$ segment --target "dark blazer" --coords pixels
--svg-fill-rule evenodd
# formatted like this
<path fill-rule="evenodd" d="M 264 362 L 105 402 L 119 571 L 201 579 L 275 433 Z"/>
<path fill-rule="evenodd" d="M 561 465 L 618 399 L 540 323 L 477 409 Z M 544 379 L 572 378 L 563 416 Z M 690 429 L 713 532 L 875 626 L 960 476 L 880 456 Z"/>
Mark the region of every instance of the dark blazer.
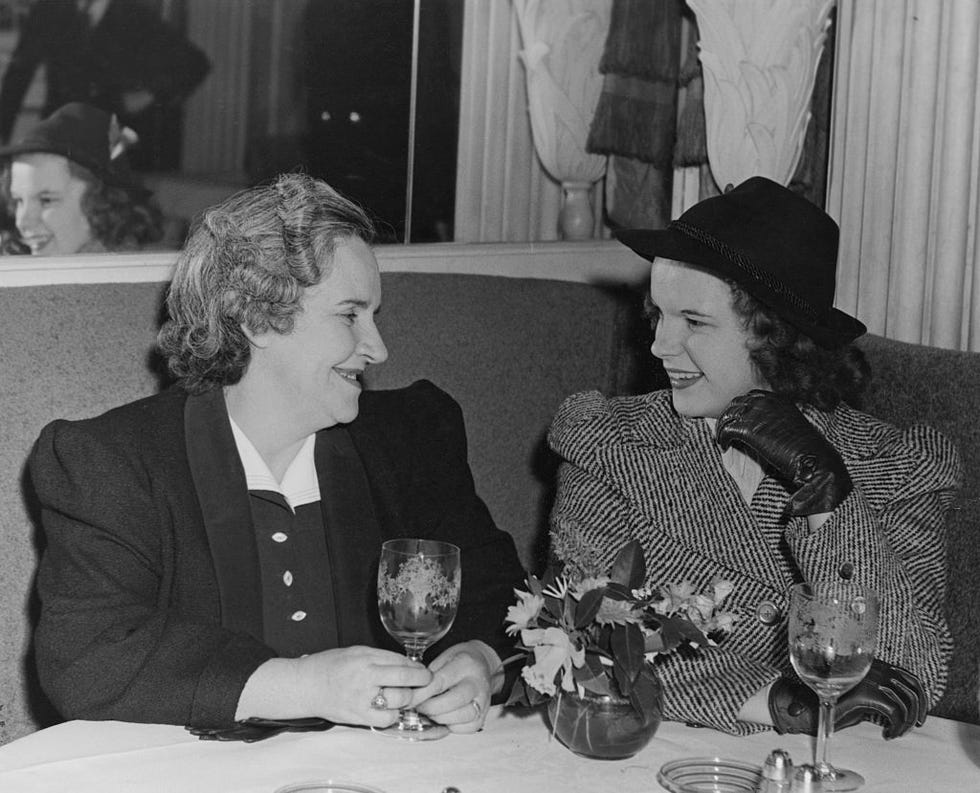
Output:
<path fill-rule="evenodd" d="M 220 389 L 198 397 L 173 389 L 84 421 L 56 421 L 43 430 L 29 461 L 31 479 L 40 501 L 46 541 L 37 582 L 42 608 L 35 642 L 39 674 L 46 693 L 65 717 L 219 726 L 231 723 L 244 682 L 259 665 L 276 654 L 262 642 L 261 583 L 247 488 Z M 523 574 L 511 536 L 497 529 L 475 489 L 467 461 L 465 433 L 459 405 L 431 383 L 421 381 L 403 390 L 363 393 L 357 420 L 318 433 L 315 453 L 335 596 L 339 646 L 362 644 L 400 649 L 381 628 L 376 602 L 376 568 L 381 542 L 387 538 L 417 536 L 452 541 L 461 547 L 463 591 L 458 616 L 449 635 L 434 649 L 472 638 L 483 639 L 506 658 L 514 642 L 503 633 L 503 617 Z"/>
<path fill-rule="evenodd" d="M 651 585 L 690 581 L 698 591 L 708 590 L 714 578 L 728 579 L 735 588 L 723 606 L 738 615 L 734 630 L 719 646 L 688 656 L 671 655 L 660 667 L 665 683 L 665 716 L 742 734 L 762 728 L 736 721 L 742 703 L 789 669 L 786 610 L 787 588 L 795 582 L 835 579 L 843 575 L 877 590 L 882 599 L 876 656 L 914 671 L 922 680 L 934 705 L 943 691 L 952 644 L 943 609 L 945 593 L 945 516 L 961 479 L 959 456 L 947 438 L 931 428 L 918 426 L 902 431 L 842 404 L 832 414 L 804 408 L 805 415 L 842 455 L 855 487 L 819 530 L 811 533 L 804 518 L 788 518 L 782 513 L 789 494 L 782 483 L 766 475 L 748 505 L 725 469 L 711 430 L 704 420 L 679 417 L 673 409 L 669 391 L 609 400 L 594 392 L 571 396 L 559 409 L 549 435 L 552 447 L 563 458 L 552 522 L 552 542 L 559 555 L 590 559 L 604 570 L 627 539 L 638 539 L 643 545 Z"/>
<path fill-rule="evenodd" d="M 75 0 L 39 0 L 32 5 L 24 21 L 16 48 L 5 72 L 0 90 L 0 140 L 6 141 L 12 130 L 26 92 L 39 66 L 46 66 L 47 86 L 44 117 L 71 100 L 86 102 L 118 115 L 143 135 L 150 133 L 127 116 L 121 103 L 122 94 L 128 90 L 144 89 L 154 94 L 157 104 L 181 103 L 201 82 L 210 71 L 210 61 L 202 51 L 150 9 L 130 0 L 113 0 L 98 23 L 90 28 L 87 19 L 77 10 Z"/>

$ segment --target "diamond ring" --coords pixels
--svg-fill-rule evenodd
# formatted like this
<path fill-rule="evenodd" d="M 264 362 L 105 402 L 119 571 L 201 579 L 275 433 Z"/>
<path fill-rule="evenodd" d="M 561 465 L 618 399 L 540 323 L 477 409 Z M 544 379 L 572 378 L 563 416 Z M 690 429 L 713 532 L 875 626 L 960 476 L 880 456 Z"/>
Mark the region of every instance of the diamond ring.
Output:
<path fill-rule="evenodd" d="M 371 700 L 370 707 L 377 710 L 388 710 L 388 703 L 383 691 L 383 687 L 378 689 L 379 690 L 376 696 Z"/>

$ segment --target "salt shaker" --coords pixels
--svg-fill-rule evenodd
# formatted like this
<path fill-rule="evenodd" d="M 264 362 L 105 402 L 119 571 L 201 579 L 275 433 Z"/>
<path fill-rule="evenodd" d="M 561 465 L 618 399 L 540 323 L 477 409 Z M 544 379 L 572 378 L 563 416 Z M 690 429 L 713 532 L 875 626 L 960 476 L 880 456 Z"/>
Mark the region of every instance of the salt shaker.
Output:
<path fill-rule="evenodd" d="M 757 793 L 790 793 L 792 781 L 792 763 L 789 753 L 781 749 L 774 749 L 768 756 L 763 764 L 760 780 L 756 789 Z"/>
<path fill-rule="evenodd" d="M 820 776 L 815 767 L 808 765 L 803 765 L 798 767 L 793 776 L 792 785 L 790 789 L 793 793 L 822 793 L 823 787 Z"/>

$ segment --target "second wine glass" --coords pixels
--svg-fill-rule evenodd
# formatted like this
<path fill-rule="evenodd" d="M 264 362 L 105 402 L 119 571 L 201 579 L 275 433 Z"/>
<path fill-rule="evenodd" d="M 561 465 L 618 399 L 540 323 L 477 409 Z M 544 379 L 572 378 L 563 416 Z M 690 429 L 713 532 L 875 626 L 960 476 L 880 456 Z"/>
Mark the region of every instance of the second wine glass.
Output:
<path fill-rule="evenodd" d="M 875 652 L 879 606 L 877 594 L 869 588 L 847 582 L 796 584 L 790 590 L 789 615 L 789 646 L 791 662 L 798 675 L 817 695 L 820 703 L 816 753 L 816 769 L 824 791 L 854 791 L 865 782 L 857 772 L 834 768 L 829 762 L 828 745 L 834 729 L 835 708 L 838 698 L 859 683 L 868 672 Z"/>
<path fill-rule="evenodd" d="M 378 572 L 377 593 L 381 621 L 388 633 L 402 644 L 408 657 L 420 663 L 426 649 L 447 634 L 455 618 L 461 589 L 460 549 L 451 543 L 424 539 L 399 539 L 383 542 Z M 448 734 L 448 728 L 435 723 L 412 708 L 402 709 L 397 723 L 379 732 L 406 740 L 418 741 L 438 739 Z"/>

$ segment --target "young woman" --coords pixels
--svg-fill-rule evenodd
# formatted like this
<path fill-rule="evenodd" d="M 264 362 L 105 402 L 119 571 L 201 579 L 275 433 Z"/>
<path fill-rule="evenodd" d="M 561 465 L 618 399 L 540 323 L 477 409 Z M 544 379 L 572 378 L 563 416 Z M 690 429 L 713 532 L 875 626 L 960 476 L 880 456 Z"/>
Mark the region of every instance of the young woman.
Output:
<path fill-rule="evenodd" d="M 644 545 L 651 584 L 688 581 L 699 587 L 723 577 L 735 585 L 727 605 L 741 613 L 733 633 L 718 647 L 688 658 L 671 657 L 663 666 L 666 716 L 741 734 L 771 726 L 781 731 L 814 731 L 817 701 L 789 672 L 786 626 L 787 588 L 796 582 L 832 579 L 853 580 L 876 589 L 882 602 L 877 658 L 866 680 L 841 699 L 836 722 L 843 727 L 871 717 L 884 721 L 886 738 L 901 734 L 922 720 L 943 691 L 952 641 L 944 618 L 945 569 L 944 516 L 961 478 L 957 453 L 945 437 L 925 426 L 899 430 L 855 409 L 871 374 L 862 354 L 851 342 L 866 330 L 860 322 L 833 307 L 838 241 L 837 223 L 811 203 L 769 180 L 757 177 L 691 208 L 664 230 L 627 230 L 616 236 L 651 263 L 649 307 L 655 333 L 652 354 L 662 362 L 670 381 L 670 390 L 610 400 L 594 392 L 573 396 L 560 408 L 550 432 L 551 447 L 564 458 L 551 525 L 555 555 L 590 572 L 606 570 L 618 548 L 634 537 Z"/>
<path fill-rule="evenodd" d="M 95 107 L 81 103 L 69 103 L 38 124 L 18 143 L 0 149 L 3 165 L 0 174 L 0 193 L 17 234 L 6 232 L 3 242 L 3 253 L 29 252 L 34 255 L 65 255 L 91 252 L 136 250 L 162 238 L 162 215 L 151 196 L 130 171 L 125 150 L 136 141 L 135 133 L 119 127 L 114 117 Z"/>

